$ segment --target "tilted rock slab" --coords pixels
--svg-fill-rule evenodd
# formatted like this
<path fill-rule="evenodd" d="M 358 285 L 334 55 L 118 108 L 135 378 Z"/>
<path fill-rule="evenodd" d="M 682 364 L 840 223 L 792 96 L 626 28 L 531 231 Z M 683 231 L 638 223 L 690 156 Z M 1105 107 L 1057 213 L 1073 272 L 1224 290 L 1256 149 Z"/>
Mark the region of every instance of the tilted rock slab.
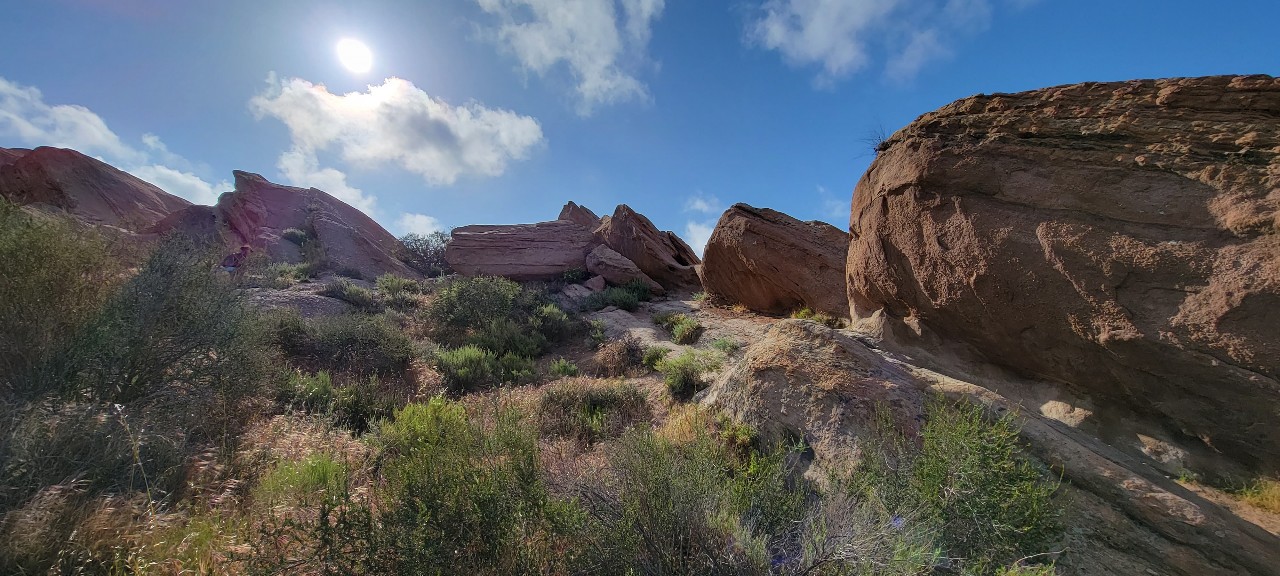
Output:
<path fill-rule="evenodd" d="M 586 256 L 585 263 L 587 271 L 602 278 L 609 283 L 620 287 L 633 281 L 638 281 L 643 284 L 654 294 L 664 294 L 663 287 L 646 275 L 630 260 L 622 256 L 604 244 L 596 247 Z"/>
<path fill-rule="evenodd" d="M 1014 94 L 980 95 L 960 100 L 923 116 L 889 138 L 853 194 L 847 276 L 853 318 L 907 326 L 969 344 L 990 361 L 1086 393 L 1099 402 L 1118 402 L 1164 423 L 1171 435 L 1198 443 L 1258 473 L 1280 471 L 1280 177 L 1280 80 L 1267 76 L 1216 77 L 1077 84 Z"/>
<path fill-rule="evenodd" d="M 695 266 L 700 263 L 700 259 L 687 244 L 672 232 L 658 230 L 649 219 L 624 204 L 617 207 L 612 217 L 605 217 L 600 227 L 595 230 L 596 236 L 613 250 L 635 263 L 637 267 L 652 279 L 668 289 L 696 289 L 699 283 Z"/>
<path fill-rule="evenodd" d="M 88 224 L 112 226 L 135 232 L 148 228 L 172 213 L 192 205 L 188 202 L 134 176 L 74 150 L 49 147 L 40 147 L 33 150 L 0 148 L 0 196 L 18 205 L 28 205 L 48 211 L 65 212 Z"/>
<path fill-rule="evenodd" d="M 845 268 L 849 239 L 848 234 L 833 226 L 820 222 L 803 222 L 777 211 L 752 207 L 745 204 L 735 204 L 726 211 L 717 222 L 704 253 L 701 275 L 703 287 L 709 293 L 756 311 L 785 314 L 804 307 L 840 317 L 848 316 L 848 300 L 845 288 Z"/>
<path fill-rule="evenodd" d="M 503 276 L 515 280 L 546 280 L 556 278 L 573 269 L 586 269 L 585 255 L 599 243 L 589 230 L 574 222 L 565 219 L 531 224 L 509 225 L 475 225 L 455 228 L 444 257 L 454 271 L 466 276 L 487 275 Z"/>
<path fill-rule="evenodd" d="M 593 231 L 601 225 L 601 218 L 588 208 L 577 204 L 570 200 L 562 209 L 557 219 L 573 221 L 590 231 Z"/>

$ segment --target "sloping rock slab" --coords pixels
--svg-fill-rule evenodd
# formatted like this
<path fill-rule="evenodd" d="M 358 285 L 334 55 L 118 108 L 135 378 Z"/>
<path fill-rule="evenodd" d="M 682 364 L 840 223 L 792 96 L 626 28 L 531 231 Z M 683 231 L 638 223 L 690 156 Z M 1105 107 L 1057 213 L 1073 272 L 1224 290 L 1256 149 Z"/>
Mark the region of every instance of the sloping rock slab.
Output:
<path fill-rule="evenodd" d="M 699 285 L 695 267 L 701 260 L 686 243 L 673 233 L 658 230 L 648 218 L 636 212 L 625 204 L 617 207 L 612 217 L 606 217 L 595 233 L 607 246 L 631 261 L 642 271 L 652 279 L 668 289 L 696 289 Z"/>
<path fill-rule="evenodd" d="M 455 228 L 444 257 L 454 271 L 467 276 L 486 275 L 502 276 L 516 280 L 545 280 L 557 278 L 572 269 L 585 269 L 585 256 L 598 242 L 588 229 L 567 219 L 533 224 L 507 225 L 477 225 Z"/>
<path fill-rule="evenodd" d="M 638 281 L 647 287 L 653 294 L 661 294 L 665 292 L 663 287 L 646 275 L 632 262 L 605 245 L 600 245 L 595 248 L 586 256 L 585 263 L 587 271 L 601 277 L 609 283 L 618 286 L 624 285 L 634 281 Z"/>

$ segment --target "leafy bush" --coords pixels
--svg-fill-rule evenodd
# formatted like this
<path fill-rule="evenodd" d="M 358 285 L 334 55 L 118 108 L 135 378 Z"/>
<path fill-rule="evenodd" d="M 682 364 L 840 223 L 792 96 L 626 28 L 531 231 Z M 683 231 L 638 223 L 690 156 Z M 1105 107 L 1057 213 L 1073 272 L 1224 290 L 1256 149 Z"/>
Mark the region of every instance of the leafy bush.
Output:
<path fill-rule="evenodd" d="M 792 313 L 791 318 L 812 320 L 830 328 L 836 329 L 843 328 L 845 324 L 844 320 L 828 314 L 820 312 L 815 312 L 807 307 L 802 307 Z"/>
<path fill-rule="evenodd" d="M 727 355 L 731 355 L 741 349 L 741 344 L 735 340 L 727 337 L 722 337 L 712 342 L 712 347 L 717 350 Z"/>
<path fill-rule="evenodd" d="M 287 228 L 281 234 L 281 238 L 294 244 L 300 247 L 304 246 L 310 239 L 310 237 L 306 231 L 296 228 Z"/>
<path fill-rule="evenodd" d="M 702 377 L 705 372 L 717 369 L 716 362 L 692 350 L 687 350 L 674 358 L 668 356 L 657 362 L 657 370 L 664 375 L 664 381 L 669 391 L 673 397 L 685 399 L 704 388 L 706 384 Z"/>
<path fill-rule="evenodd" d="M 456 349 L 440 351 L 436 357 L 437 368 L 441 372 L 445 385 L 451 390 L 457 392 L 470 392 L 501 383 L 517 383 L 531 380 L 536 376 L 534 364 L 529 358 L 508 352 L 500 356 L 489 350 L 475 345 L 466 345 Z"/>
<path fill-rule="evenodd" d="M 947 557 L 956 558 L 967 573 L 990 574 L 1022 558 L 1049 551 L 1045 548 L 1060 534 L 1060 506 L 1052 499 L 1058 484 L 1046 478 L 1046 472 L 1022 454 L 1018 444 L 1018 427 L 1011 414 L 988 423 L 981 408 L 965 402 L 953 404 L 936 398 L 927 405 L 926 422 L 921 430 L 922 444 L 918 451 L 911 449 L 912 443 L 893 427 L 888 415 L 881 415 L 880 437 L 867 452 L 857 474 L 864 494 L 882 500 L 893 513 L 911 512 L 935 531 Z"/>
<path fill-rule="evenodd" d="M 700 337 L 705 328 L 694 318 L 682 313 L 668 313 L 655 314 L 652 321 L 668 330 L 672 335 L 673 342 L 680 344 L 694 344 Z"/>
<path fill-rule="evenodd" d="M 692 299 L 697 302 L 706 302 L 710 300 L 710 296 L 706 291 L 695 292 L 692 296 Z"/>
<path fill-rule="evenodd" d="M 598 347 L 604 344 L 606 340 L 605 331 L 605 325 L 603 321 L 599 320 L 588 320 L 589 333 L 589 337 L 593 344 Z"/>
<path fill-rule="evenodd" d="M 445 329 L 460 332 L 487 325 L 497 320 L 504 320 L 511 317 L 516 308 L 517 300 L 523 290 L 518 283 L 501 277 L 478 276 L 471 278 L 459 278 L 447 283 L 438 290 L 428 315 L 442 333 Z"/>
<path fill-rule="evenodd" d="M 364 379 L 356 379 L 335 387 L 329 372 L 320 371 L 313 375 L 297 372 L 290 375 L 289 381 L 281 392 L 281 400 L 285 403 L 312 413 L 325 414 L 333 418 L 334 423 L 360 434 L 366 432 L 374 421 L 390 417 L 399 402 L 398 398 L 387 390 L 375 376 Z"/>
<path fill-rule="evenodd" d="M 620 287 L 609 287 L 602 291 L 593 293 L 584 300 L 582 306 L 584 310 L 599 310 L 611 306 L 631 312 L 638 309 L 640 300 L 634 292 Z"/>
<path fill-rule="evenodd" d="M 356 309 L 367 312 L 376 312 L 382 309 L 381 304 L 371 290 L 359 286 L 347 278 L 341 278 L 327 285 L 319 294 L 323 296 L 339 299 L 353 305 Z"/>
<path fill-rule="evenodd" d="M 388 273 L 382 275 L 377 278 L 376 283 L 377 290 L 387 297 L 392 298 L 405 294 L 416 294 L 421 292 L 421 285 L 414 280 Z"/>
<path fill-rule="evenodd" d="M 548 340 L 542 333 L 521 325 L 512 319 L 498 319 L 490 322 L 467 339 L 468 343 L 488 350 L 499 356 L 509 353 L 529 357 L 537 357 L 545 351 L 549 344 Z"/>
<path fill-rule="evenodd" d="M 552 341 L 557 341 L 569 335 L 573 330 L 573 323 L 566 312 L 554 303 L 546 303 L 537 307 L 532 313 L 530 324 L 536 331 Z"/>
<path fill-rule="evenodd" d="M 317 503 L 321 500 L 340 498 L 348 491 L 348 468 L 345 463 L 328 454 L 313 454 L 300 461 L 282 461 L 261 478 L 253 491 L 253 499 L 270 506 L 282 503 Z"/>
<path fill-rule="evenodd" d="M 284 289 L 304 280 L 312 277 L 314 272 L 308 264 L 273 263 L 266 266 L 263 270 L 264 283 L 266 287 L 276 289 Z"/>
<path fill-rule="evenodd" d="M 590 444 L 605 438 L 616 437 L 629 428 L 648 419 L 651 415 L 646 398 L 640 390 L 631 384 L 615 384 L 604 386 L 595 386 L 573 383 L 552 388 L 543 394 L 538 410 L 539 427 L 543 434 L 572 438 L 584 444 Z"/>
<path fill-rule="evenodd" d="M 549 369 L 550 374 L 555 377 L 571 377 L 579 375 L 578 367 L 571 362 L 563 358 L 558 358 L 551 363 Z"/>
<path fill-rule="evenodd" d="M 293 360 L 311 368 L 348 371 L 360 375 L 376 374 L 381 376 L 404 373 L 415 352 L 411 340 L 383 317 L 355 314 L 316 318 L 304 320 L 294 311 L 278 311 L 271 316 L 279 346 Z"/>
<path fill-rule="evenodd" d="M 593 362 L 598 372 L 608 376 L 623 376 L 633 367 L 639 365 L 642 360 L 643 350 L 639 340 L 629 335 L 617 340 L 607 342 L 600 346 L 594 354 Z"/>
<path fill-rule="evenodd" d="M 670 349 L 659 346 L 650 346 L 644 350 L 642 358 L 642 364 L 652 370 L 658 370 L 658 367 L 662 360 L 670 353 Z"/>
<path fill-rule="evenodd" d="M 399 239 L 404 249 L 401 259 L 412 268 L 428 277 L 444 276 L 453 272 L 444 257 L 447 246 L 451 240 L 451 234 L 439 231 L 424 235 L 413 233 L 407 234 Z"/>
<path fill-rule="evenodd" d="M 576 268 L 565 271 L 561 278 L 564 283 L 569 284 L 577 284 L 589 279 L 590 275 L 586 270 L 579 268 Z"/>

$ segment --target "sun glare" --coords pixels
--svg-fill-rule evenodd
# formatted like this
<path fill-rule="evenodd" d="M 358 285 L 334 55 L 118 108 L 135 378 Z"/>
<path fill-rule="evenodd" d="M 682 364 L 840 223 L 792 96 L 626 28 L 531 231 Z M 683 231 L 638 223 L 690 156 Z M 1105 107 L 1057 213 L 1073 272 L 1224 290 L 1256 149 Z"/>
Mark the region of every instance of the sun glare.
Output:
<path fill-rule="evenodd" d="M 371 68 L 373 56 L 371 52 L 367 46 L 358 40 L 348 38 L 340 40 L 335 48 L 340 61 L 345 68 L 352 72 L 359 73 L 368 72 Z"/>

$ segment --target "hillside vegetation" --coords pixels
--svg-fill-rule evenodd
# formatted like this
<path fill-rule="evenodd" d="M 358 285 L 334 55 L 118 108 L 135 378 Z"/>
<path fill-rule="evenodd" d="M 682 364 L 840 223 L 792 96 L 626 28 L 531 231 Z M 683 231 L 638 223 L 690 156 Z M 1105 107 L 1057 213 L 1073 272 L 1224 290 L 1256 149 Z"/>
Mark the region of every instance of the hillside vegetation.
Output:
<path fill-rule="evenodd" d="M 857 467 L 824 479 L 804 476 L 811 453 L 799 437 L 767 444 L 754 429 L 688 402 L 704 372 L 737 352 L 737 342 L 719 341 L 672 355 L 613 340 L 550 297 L 552 286 L 485 277 L 417 281 L 385 276 L 371 289 L 352 283 L 332 286 L 334 296 L 358 303 L 350 315 L 319 317 L 250 308 L 239 283 L 216 267 L 217 257 L 174 235 L 126 256 L 113 242 L 62 221 L 35 219 L 7 204 L 0 207 L 0 488 L 0 572 L 21 574 L 1046 574 L 1060 527 L 1055 478 L 1021 454 L 1012 416 L 991 423 L 976 408 L 935 400 L 917 437 L 885 428 Z M 577 366 L 564 355 L 585 350 L 600 366 Z M 670 322 L 675 339 L 697 330 Z"/>

